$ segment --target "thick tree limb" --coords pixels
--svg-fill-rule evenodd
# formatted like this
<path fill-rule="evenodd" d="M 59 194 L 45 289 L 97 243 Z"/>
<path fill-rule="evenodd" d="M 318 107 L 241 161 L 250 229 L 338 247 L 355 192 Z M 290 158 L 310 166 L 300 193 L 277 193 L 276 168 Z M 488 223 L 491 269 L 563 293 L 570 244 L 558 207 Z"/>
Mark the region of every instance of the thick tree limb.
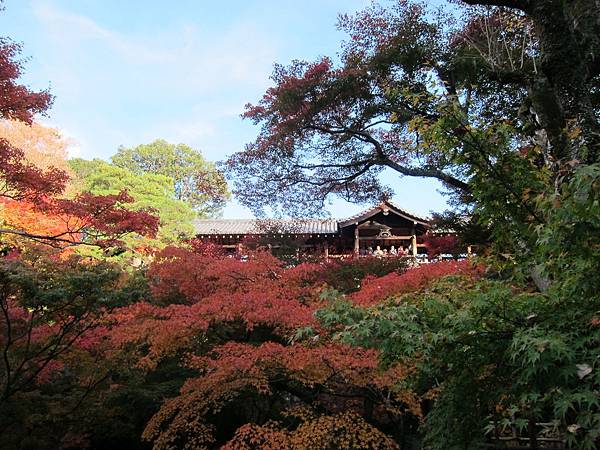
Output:
<path fill-rule="evenodd" d="M 518 9 L 524 11 L 528 11 L 531 6 L 531 0 L 462 0 L 463 3 L 470 5 L 493 6 L 505 7 Z"/>
<path fill-rule="evenodd" d="M 470 186 L 466 183 L 438 169 L 431 169 L 410 167 L 404 166 L 389 159 L 385 161 L 384 165 L 402 174 L 407 176 L 431 178 L 436 178 L 452 187 L 460 189 L 465 192 L 469 193 L 471 190 Z"/>
<path fill-rule="evenodd" d="M 417 167 L 408 167 L 391 160 L 385 153 L 382 144 L 368 132 L 364 130 L 351 129 L 346 127 L 334 129 L 322 126 L 311 124 L 308 128 L 329 134 L 348 134 L 364 142 L 372 145 L 377 156 L 373 158 L 373 163 L 368 166 L 377 165 L 386 166 L 406 176 L 435 178 L 453 187 L 461 190 L 465 192 L 471 192 L 470 186 L 466 183 L 438 169 L 429 169 Z"/>

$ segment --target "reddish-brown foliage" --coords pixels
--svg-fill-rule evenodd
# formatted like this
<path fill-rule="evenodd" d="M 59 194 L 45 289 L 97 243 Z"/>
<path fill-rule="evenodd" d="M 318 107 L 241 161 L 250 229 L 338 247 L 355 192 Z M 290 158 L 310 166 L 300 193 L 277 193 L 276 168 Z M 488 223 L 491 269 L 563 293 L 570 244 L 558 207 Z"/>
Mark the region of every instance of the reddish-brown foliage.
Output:
<path fill-rule="evenodd" d="M 262 328 L 283 340 L 289 338 L 297 328 L 317 325 L 312 313 L 319 304 L 317 278 L 320 270 L 319 266 L 307 264 L 285 269 L 280 261 L 265 252 L 252 253 L 246 261 L 222 255 L 218 256 L 207 255 L 204 251 L 170 247 L 159 253 L 148 274 L 151 281 L 151 288 L 159 304 L 174 303 L 163 306 L 148 304 L 137 304 L 120 310 L 113 316 L 114 328 L 110 336 L 116 348 L 137 343 L 143 351 L 140 366 L 152 368 L 162 359 L 189 347 L 198 337 L 217 327 L 227 324 L 237 325 L 242 339 L 257 328 Z"/>
<path fill-rule="evenodd" d="M 375 304 L 393 296 L 413 291 L 418 289 L 424 287 L 435 279 L 448 275 L 459 274 L 476 274 L 480 269 L 469 261 L 465 260 L 463 261 L 447 261 L 422 265 L 416 268 L 410 269 L 401 274 L 395 272 L 379 278 L 371 277 L 366 277 L 363 281 L 361 290 L 351 295 L 351 300 L 358 305 L 367 306 Z"/>
<path fill-rule="evenodd" d="M 378 352 L 371 350 L 358 349 L 339 344 L 328 344 L 312 347 L 297 344 L 289 346 L 267 342 L 257 347 L 247 344 L 231 343 L 215 348 L 207 357 L 191 357 L 188 365 L 200 371 L 201 376 L 186 381 L 179 397 L 165 403 L 158 414 L 149 423 L 144 433 L 145 438 L 153 441 L 156 449 L 169 448 L 177 442 L 183 444 L 183 448 L 201 448 L 215 443 L 214 429 L 221 421 L 231 419 L 222 415 L 231 414 L 231 408 L 242 408 L 237 414 L 248 414 L 240 405 L 248 402 L 264 410 L 252 412 L 268 418 L 276 416 L 278 409 L 304 405 L 309 407 L 319 405 L 319 409 L 329 415 L 303 424 L 288 436 L 303 439 L 322 422 L 329 424 L 313 435 L 315 446 L 305 448 L 324 448 L 325 442 L 333 443 L 341 437 L 336 432 L 344 427 L 344 421 L 365 413 L 365 401 L 382 407 L 382 415 L 395 416 L 406 410 L 420 416 L 419 399 L 412 391 L 393 387 L 411 372 L 408 368 L 398 366 L 390 369 L 391 374 L 378 370 Z M 361 425 L 358 430 L 346 430 L 353 435 L 340 439 L 340 443 L 372 439 L 391 444 L 391 440 L 360 419 L 353 420 Z M 230 444 L 245 437 L 243 428 Z M 234 433 L 236 426 L 231 422 L 227 427 Z M 390 446 L 374 448 L 395 448 Z M 348 444 L 344 448 L 354 448 Z"/>
<path fill-rule="evenodd" d="M 276 279 L 283 268 L 282 263 L 267 252 L 259 252 L 252 254 L 247 261 L 217 253 L 213 247 L 194 243 L 192 250 L 178 247 L 168 247 L 157 254 L 155 260 L 149 272 L 149 279 L 155 281 L 152 287 L 154 295 L 158 298 L 173 299 L 175 295 L 180 297 L 182 303 L 195 303 L 205 297 L 218 291 L 232 293 L 250 288 L 253 283 L 258 283 L 271 279 Z"/>
<path fill-rule="evenodd" d="M 19 45 L 4 38 L 0 38 L 0 84 L 2 91 L 2 95 L 0 95 L 0 117 L 7 119 L 15 119 L 27 123 L 31 123 L 35 114 L 40 113 L 44 113 L 50 106 L 52 102 L 52 97 L 47 91 L 35 92 L 29 90 L 26 86 L 18 84 L 17 80 L 19 79 L 23 71 L 23 65 L 17 58 L 21 50 Z"/>
<path fill-rule="evenodd" d="M 152 237 L 156 235 L 160 219 L 149 211 L 131 211 L 124 206 L 134 200 L 124 191 L 116 195 L 99 196 L 84 192 L 71 199 L 51 198 L 43 196 L 38 192 L 39 197 L 33 200 L 24 200 L 18 201 L 0 196 L 0 203 L 3 207 L 2 214 L 4 225 L 0 230 L 2 234 L 22 237 L 53 246 L 60 247 L 79 244 L 96 245 L 102 247 L 122 245 L 120 238 L 129 233 L 137 233 Z"/>
<path fill-rule="evenodd" d="M 0 137 L 6 140 L 13 146 L 23 151 L 28 162 L 42 169 L 54 167 L 70 174 L 70 170 L 68 161 L 68 149 L 70 142 L 61 133 L 58 129 L 45 126 L 35 122 L 30 124 L 15 120 L 4 120 L 0 122 Z"/>
<path fill-rule="evenodd" d="M 434 258 L 442 254 L 458 255 L 465 252 L 467 250 L 461 247 L 461 243 L 458 237 L 454 235 L 433 235 L 429 234 L 424 237 L 424 242 L 427 248 L 429 258 Z"/>
<path fill-rule="evenodd" d="M 68 177 L 67 173 L 53 167 L 43 170 L 26 161 L 24 152 L 12 146 L 5 139 L 0 139 L 0 197 L 3 197 L 15 200 L 25 200 L 34 202 L 48 196 L 54 196 L 60 194 L 64 191 Z"/>
<path fill-rule="evenodd" d="M 310 417 L 291 432 L 284 428 L 277 422 L 271 422 L 261 426 L 253 424 L 248 424 L 238 428 L 233 439 L 220 448 L 224 450 L 266 450 L 276 448 L 282 450 L 324 450 L 335 448 L 342 450 L 363 449 L 386 450 L 399 449 L 398 445 L 389 437 L 367 422 L 359 415 L 353 412 L 344 412 L 339 414 Z"/>

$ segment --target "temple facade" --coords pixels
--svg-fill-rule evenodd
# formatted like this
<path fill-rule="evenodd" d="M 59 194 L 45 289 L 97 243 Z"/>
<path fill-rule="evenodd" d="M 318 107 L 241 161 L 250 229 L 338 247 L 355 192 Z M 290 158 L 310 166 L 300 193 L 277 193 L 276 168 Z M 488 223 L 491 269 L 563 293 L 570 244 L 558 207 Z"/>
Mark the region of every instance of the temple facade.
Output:
<path fill-rule="evenodd" d="M 231 252 L 239 251 L 248 242 L 260 242 L 271 247 L 276 247 L 285 238 L 292 239 L 299 243 L 299 248 L 308 253 L 318 253 L 330 258 L 370 255 L 411 255 L 417 257 L 428 253 L 422 238 L 429 231 L 429 222 L 428 218 L 411 213 L 388 200 L 353 216 L 342 220 L 330 219 L 325 220 L 313 219 L 262 220 L 258 219 L 215 219 L 197 220 L 195 224 L 197 238 L 220 246 Z"/>

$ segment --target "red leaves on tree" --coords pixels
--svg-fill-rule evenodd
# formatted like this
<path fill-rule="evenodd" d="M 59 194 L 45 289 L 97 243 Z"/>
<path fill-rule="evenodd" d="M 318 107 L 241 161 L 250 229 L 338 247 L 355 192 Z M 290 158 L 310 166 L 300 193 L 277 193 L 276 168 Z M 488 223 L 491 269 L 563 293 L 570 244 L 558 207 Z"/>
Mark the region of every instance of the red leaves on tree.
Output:
<path fill-rule="evenodd" d="M 146 211 L 131 211 L 123 205 L 134 201 L 125 191 L 115 195 L 99 196 L 84 192 L 71 199 L 62 199 L 39 197 L 35 203 L 27 201 L 1 201 L 5 208 L 4 213 L 5 219 L 12 228 L 2 230 L 2 233 L 24 237 L 42 243 L 58 247 L 83 243 L 103 247 L 121 245 L 120 237 L 133 232 L 153 237 L 158 230 L 159 218 Z"/>
<path fill-rule="evenodd" d="M 24 200 L 35 202 L 40 200 L 45 197 L 61 194 L 64 190 L 69 177 L 64 171 L 51 167 L 46 170 L 42 170 L 26 161 L 23 151 L 12 146 L 5 139 L 0 139 L 0 196 L 14 200 Z"/>
<path fill-rule="evenodd" d="M 51 236 L 60 235 L 67 231 L 66 223 L 63 217 L 41 212 L 33 203 L 26 201 L 3 200 L 0 198 L 1 215 L 4 222 L 3 227 L 9 227 L 12 229 L 19 230 L 34 235 L 45 236 L 43 235 Z"/>
<path fill-rule="evenodd" d="M 463 261 L 447 261 L 422 265 L 416 268 L 410 269 L 403 273 L 399 274 L 394 272 L 379 278 L 371 277 L 366 277 L 363 281 L 361 290 L 351 295 L 351 300 L 358 305 L 367 306 L 378 303 L 393 296 L 417 290 L 426 286 L 434 280 L 443 276 L 459 274 L 476 274 L 480 269 L 469 261 L 465 260 Z"/>
<path fill-rule="evenodd" d="M 197 383 L 218 385 L 242 376 L 252 379 L 258 392 L 270 393 L 269 378 L 274 371 L 289 371 L 289 376 L 299 382 L 310 385 L 328 383 L 334 376 L 345 382 L 361 385 L 377 385 L 379 378 L 375 373 L 378 367 L 378 351 L 362 349 L 339 344 L 330 344 L 314 347 L 299 345 L 286 346 L 271 342 L 267 342 L 257 347 L 249 344 L 231 342 L 214 349 L 209 357 L 195 357 L 190 359 L 190 366 L 206 372 L 206 376 L 188 382 L 182 389 L 183 393 L 196 388 Z"/>
<path fill-rule="evenodd" d="M 339 414 L 316 416 L 312 414 L 307 417 L 301 416 L 302 424 L 292 431 L 288 431 L 276 422 L 263 425 L 248 424 L 238 428 L 233 439 L 220 448 L 224 450 L 269 450 L 275 448 L 279 450 L 309 449 L 314 450 L 324 450 L 335 448 L 342 450 L 349 450 L 359 448 L 365 448 L 383 450 L 394 450 L 399 448 L 397 443 L 366 421 L 359 415 L 353 412 L 344 412 Z"/>
<path fill-rule="evenodd" d="M 192 245 L 192 250 L 176 247 L 168 247 L 157 254 L 149 272 L 149 279 L 157 281 L 152 285 L 153 293 L 158 298 L 172 298 L 177 295 L 181 297 L 181 302 L 190 303 L 195 303 L 204 297 L 222 291 L 225 295 L 248 289 L 252 284 L 276 278 L 283 268 L 281 262 L 267 252 L 256 252 L 246 261 L 218 254 L 216 249 L 212 246 L 195 241 Z"/>
<path fill-rule="evenodd" d="M 397 388 L 393 386 L 410 373 L 410 369 L 398 366 L 393 369 L 394 377 L 389 377 L 378 368 L 377 351 L 350 347 L 342 344 L 327 344 L 315 347 L 309 347 L 297 344 L 289 346 L 267 342 L 259 346 L 237 343 L 229 343 L 216 348 L 206 357 L 190 357 L 189 366 L 200 371 L 202 375 L 187 381 L 181 390 L 180 396 L 165 403 L 159 412 L 149 423 L 144 433 L 144 438 L 153 441 L 156 448 L 167 448 L 166 443 L 181 440 L 189 442 L 190 432 L 199 440 L 193 443 L 198 446 L 215 443 L 214 424 L 229 407 L 254 397 L 263 398 L 262 405 L 272 415 L 274 408 L 297 408 L 303 404 L 310 411 L 313 402 L 319 403 L 321 409 L 334 416 L 339 411 L 357 416 L 363 413 L 366 396 L 393 415 L 405 408 L 420 416 L 418 397 L 409 390 Z M 330 429 L 319 439 L 335 439 L 338 435 Z M 241 428 L 228 448 L 243 437 L 245 428 Z M 367 427 L 380 438 L 386 438 L 381 432 L 375 433 L 375 428 Z M 353 434 L 357 430 L 347 430 Z M 391 445 L 382 448 L 395 448 Z M 313 448 L 330 448 L 317 446 Z"/>
<path fill-rule="evenodd" d="M 33 92 L 26 87 L 17 83 L 17 79 L 22 75 L 23 69 L 22 63 L 16 60 L 21 50 L 19 45 L 4 39 L 0 38 L 0 87 L 2 94 L 0 97 L 0 117 L 8 119 L 16 119 L 27 123 L 31 123 L 35 114 L 45 112 L 50 106 L 52 102 L 52 97 L 47 91 Z"/>
<path fill-rule="evenodd" d="M 277 66 L 277 86 L 268 89 L 257 107 L 247 103 L 243 117 L 252 119 L 256 124 L 266 118 L 265 113 L 276 113 L 277 117 L 276 121 L 272 121 L 272 125 L 277 124 L 278 127 L 283 128 L 301 118 L 302 113 L 308 112 L 309 103 L 308 98 L 311 94 L 316 94 L 315 90 L 330 74 L 331 62 L 328 58 L 324 58 L 320 61 L 315 63 L 297 67 L 291 70 L 285 70 L 282 66 Z"/>
<path fill-rule="evenodd" d="M 23 151 L 11 145 L 4 139 L 0 139 L 0 200 L 5 204 L 10 203 L 10 213 L 18 212 L 18 204 L 9 201 L 25 202 L 21 207 L 29 217 L 35 217 L 32 208 L 41 214 L 51 216 L 48 221 L 56 225 L 63 221 L 62 226 L 53 226 L 49 229 L 33 226 L 29 229 L 3 228 L 0 233 L 4 235 L 20 236 L 50 245 L 61 246 L 84 243 L 106 247 L 120 244 L 119 238 L 127 233 L 133 232 L 153 236 L 158 228 L 158 219 L 148 211 L 131 211 L 122 205 L 134 200 L 124 192 L 110 196 L 97 196 L 87 193 L 81 193 L 73 199 L 56 198 L 63 193 L 69 177 L 66 172 L 53 167 L 43 170 L 28 162 Z M 23 68 L 21 62 L 16 60 L 20 50 L 19 45 L 0 39 L 0 119 L 12 119 L 31 124 L 35 114 L 44 112 L 49 108 L 52 98 L 48 92 L 32 92 L 26 87 L 17 83 Z M 27 222 L 14 215 L 6 218 L 9 225 L 13 222 Z"/>
<path fill-rule="evenodd" d="M 456 235 L 433 235 L 429 234 L 424 237 L 424 242 L 427 248 L 429 258 L 434 258 L 442 254 L 446 254 L 457 255 L 464 252 L 465 248 L 461 248 L 461 243 L 459 239 Z"/>
<path fill-rule="evenodd" d="M 56 246 L 62 246 L 83 243 L 107 247 L 120 244 L 119 238 L 128 233 L 135 232 L 143 235 L 154 236 L 158 230 L 159 218 L 148 211 L 132 211 L 123 206 L 134 199 L 125 192 L 114 195 L 100 196 L 85 192 L 78 194 L 74 199 L 55 198 L 63 192 L 69 176 L 63 171 L 53 168 L 42 170 L 26 162 L 22 151 L 11 146 L 5 141 L 0 139 L 0 201 L 7 207 L 5 220 L 14 228 L 3 229 L 2 233 L 22 236 L 40 242 Z"/>
<path fill-rule="evenodd" d="M 115 347 L 139 344 L 144 353 L 138 365 L 148 368 L 155 367 L 160 360 L 188 347 L 198 336 L 224 324 L 238 324 L 242 334 L 249 333 L 261 326 L 282 339 L 288 339 L 298 327 L 317 326 L 313 313 L 319 304 L 317 280 L 320 268 L 315 265 L 302 265 L 286 270 L 282 263 L 267 252 L 258 252 L 250 255 L 249 260 L 241 260 L 223 255 L 217 256 L 208 255 L 202 251 L 170 247 L 158 254 L 148 273 L 152 290 L 159 303 L 178 302 L 163 307 L 146 304 L 138 304 L 122 309 L 113 317 L 115 323 L 111 338 Z"/>
<path fill-rule="evenodd" d="M 93 243 L 104 247 L 118 244 L 118 238 L 126 234 L 134 232 L 147 236 L 154 237 L 158 230 L 159 218 L 148 211 L 132 211 L 126 208 L 125 204 L 135 201 L 127 192 L 123 191 L 118 194 L 110 195 L 96 195 L 86 192 L 79 194 L 73 199 L 57 199 L 41 205 L 42 209 L 54 214 L 64 214 L 72 218 L 75 222 L 69 232 L 83 233 L 88 237 L 93 239 Z"/>

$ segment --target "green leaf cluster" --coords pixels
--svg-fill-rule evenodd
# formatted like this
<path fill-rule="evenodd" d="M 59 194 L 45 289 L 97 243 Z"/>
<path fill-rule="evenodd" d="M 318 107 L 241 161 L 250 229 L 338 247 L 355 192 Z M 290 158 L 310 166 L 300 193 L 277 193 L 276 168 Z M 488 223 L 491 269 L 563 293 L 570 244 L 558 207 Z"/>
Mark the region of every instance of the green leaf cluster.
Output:
<path fill-rule="evenodd" d="M 164 175 L 147 173 L 135 173 L 129 170 L 115 166 L 99 159 L 95 159 L 90 161 L 77 158 L 69 161 L 71 168 L 76 175 L 80 190 L 87 191 L 97 195 L 115 194 L 125 189 L 135 200 L 129 206 L 133 211 L 152 207 L 160 218 L 160 228 L 156 239 L 149 239 L 136 236 L 125 237 L 125 241 L 130 249 L 144 246 L 159 247 L 177 242 L 192 237 L 194 229 L 192 222 L 196 215 L 189 205 L 182 201 L 175 198 L 173 180 Z"/>
<path fill-rule="evenodd" d="M 483 279 L 476 281 L 454 276 L 441 279 L 429 288 L 388 301 L 370 308 L 357 307 L 340 295 L 328 295 L 328 306 L 317 313 L 320 322 L 334 332 L 337 339 L 354 345 L 379 349 L 382 353 L 381 363 L 385 366 L 401 361 L 418 367 L 410 381 L 425 399 L 425 421 L 421 428 L 425 443 L 431 449 L 482 448 L 491 441 L 495 433 L 502 433 L 514 426 L 520 435 L 527 437 L 530 424 L 552 423 L 554 436 L 565 440 L 572 448 L 593 449 L 600 435 L 600 371 L 598 367 L 600 356 L 599 295 L 575 306 L 571 300 L 561 296 L 531 292 L 504 280 Z M 542 433 L 540 425 L 534 425 L 535 433 Z"/>
<path fill-rule="evenodd" d="M 151 143 L 139 145 L 132 148 L 120 147 L 115 155 L 111 159 L 115 166 L 128 170 L 138 175 L 151 174 L 163 175 L 173 180 L 174 197 L 186 203 L 202 216 L 218 215 L 230 196 L 225 178 L 216 168 L 215 164 L 206 160 L 200 152 L 184 144 L 171 144 L 160 138 Z"/>

